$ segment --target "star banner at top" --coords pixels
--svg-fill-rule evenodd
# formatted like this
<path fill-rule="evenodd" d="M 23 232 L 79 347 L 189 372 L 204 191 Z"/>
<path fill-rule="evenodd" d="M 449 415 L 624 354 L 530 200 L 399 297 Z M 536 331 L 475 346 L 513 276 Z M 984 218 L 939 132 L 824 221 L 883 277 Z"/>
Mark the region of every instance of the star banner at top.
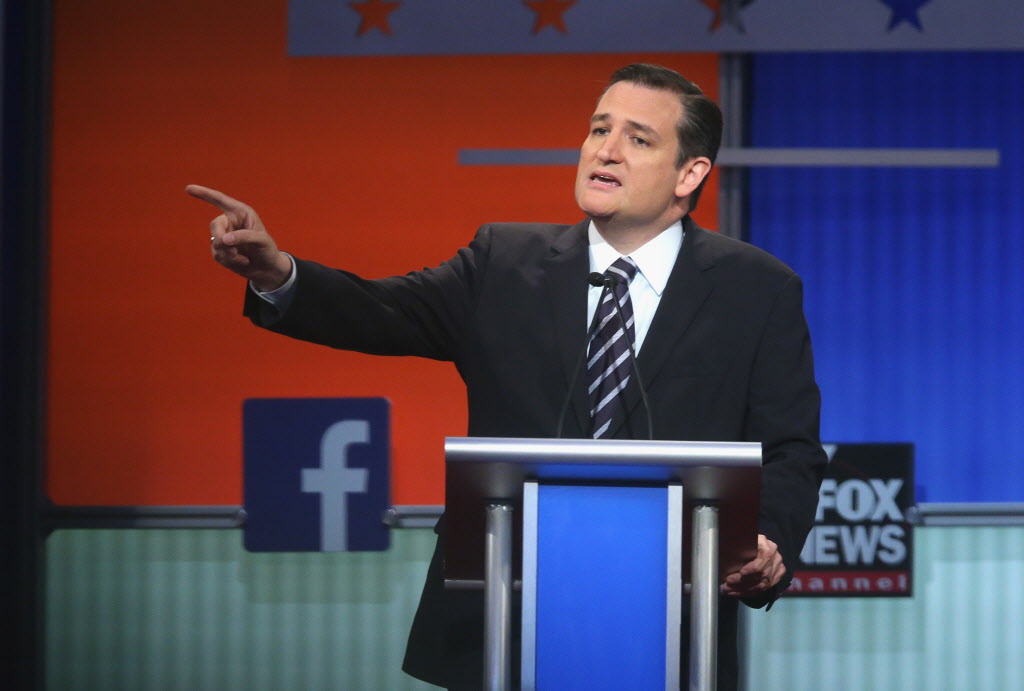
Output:
<path fill-rule="evenodd" d="M 1024 24 L 1016 0 L 846 0 L 837 3 L 818 0 L 632 0 L 452 0 L 289 0 L 288 54 L 295 56 L 436 55 L 667 52 L 716 52 L 912 50 L 1011 50 L 1024 48 Z"/>

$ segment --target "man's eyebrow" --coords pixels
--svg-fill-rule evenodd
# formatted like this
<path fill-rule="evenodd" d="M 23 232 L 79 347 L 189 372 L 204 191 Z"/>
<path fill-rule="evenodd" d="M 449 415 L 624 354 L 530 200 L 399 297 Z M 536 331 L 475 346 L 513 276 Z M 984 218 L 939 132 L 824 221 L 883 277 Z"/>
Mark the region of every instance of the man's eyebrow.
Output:
<path fill-rule="evenodd" d="M 631 126 L 632 128 L 640 131 L 652 138 L 658 138 L 658 133 L 651 126 L 638 122 L 630 120 L 627 120 L 627 124 Z"/>
<path fill-rule="evenodd" d="M 632 120 L 626 120 L 626 124 L 632 129 L 641 131 L 649 137 L 654 138 L 658 138 L 658 133 L 651 126 Z M 605 123 L 612 118 L 608 113 L 596 113 L 590 118 L 591 124 Z"/>

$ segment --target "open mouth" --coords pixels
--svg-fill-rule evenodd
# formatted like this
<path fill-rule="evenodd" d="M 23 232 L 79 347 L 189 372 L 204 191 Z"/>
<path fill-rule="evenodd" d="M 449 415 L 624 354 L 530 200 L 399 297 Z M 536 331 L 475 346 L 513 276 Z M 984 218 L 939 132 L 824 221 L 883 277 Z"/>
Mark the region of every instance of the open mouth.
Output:
<path fill-rule="evenodd" d="M 621 184 L 615 177 L 608 175 L 599 173 L 595 173 L 590 176 L 590 180 L 604 185 L 613 186 L 621 186 Z"/>

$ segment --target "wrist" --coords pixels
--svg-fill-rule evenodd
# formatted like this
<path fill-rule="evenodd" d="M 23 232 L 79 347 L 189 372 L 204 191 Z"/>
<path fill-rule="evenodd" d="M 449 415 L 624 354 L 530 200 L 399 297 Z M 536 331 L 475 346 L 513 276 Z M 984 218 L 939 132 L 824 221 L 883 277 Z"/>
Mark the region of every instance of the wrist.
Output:
<path fill-rule="evenodd" d="M 279 251 L 277 257 L 272 267 L 258 276 L 252 278 L 251 281 L 254 287 L 260 292 L 270 292 L 281 288 L 288 280 L 292 271 L 292 260 L 289 255 Z"/>

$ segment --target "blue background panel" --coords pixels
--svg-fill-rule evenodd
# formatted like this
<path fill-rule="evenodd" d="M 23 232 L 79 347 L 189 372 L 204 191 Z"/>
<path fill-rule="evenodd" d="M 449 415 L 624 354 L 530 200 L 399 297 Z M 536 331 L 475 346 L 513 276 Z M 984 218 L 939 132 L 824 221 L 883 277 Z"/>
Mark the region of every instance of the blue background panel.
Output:
<path fill-rule="evenodd" d="M 537 675 L 538 688 L 607 690 L 665 688 L 665 668 L 668 493 L 666 488 L 540 485 L 538 494 Z"/>
<path fill-rule="evenodd" d="M 813 338 L 818 379 L 823 395 L 822 438 L 846 442 L 913 441 L 917 450 L 918 502 L 998 502 L 1024 499 L 1024 472 L 1019 441 L 1024 422 L 1024 193 L 1024 54 L 763 54 L 754 58 L 750 143 L 757 147 L 994 148 L 1000 152 L 1001 166 L 987 169 L 862 168 L 764 168 L 751 171 L 750 240 L 789 263 L 804 278 L 806 310 Z"/>

